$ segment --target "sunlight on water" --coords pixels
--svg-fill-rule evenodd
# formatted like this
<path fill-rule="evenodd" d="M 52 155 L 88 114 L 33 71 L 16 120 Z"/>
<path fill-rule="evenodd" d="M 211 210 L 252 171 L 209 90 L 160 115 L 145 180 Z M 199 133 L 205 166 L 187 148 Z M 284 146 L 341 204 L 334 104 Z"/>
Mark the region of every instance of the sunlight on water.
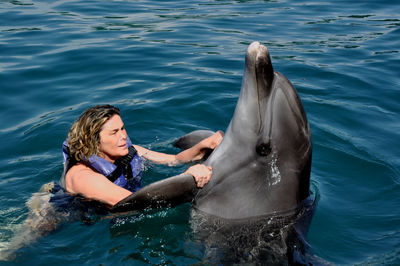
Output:
<path fill-rule="evenodd" d="M 75 1 L 21 1 L 0 1 L 0 88 L 2 97 L 0 135 L 1 139 L 0 160 L 0 248 L 5 248 L 14 240 L 29 215 L 42 184 L 58 180 L 62 172 L 61 146 L 72 123 L 83 110 L 92 105 L 106 103 L 115 104 L 121 109 L 126 127 L 133 142 L 162 152 L 177 153 L 171 142 L 179 137 L 195 129 L 225 130 L 232 116 L 240 89 L 246 48 L 252 41 L 259 41 L 268 47 L 275 70 L 285 74 L 296 88 L 303 102 L 313 135 L 313 157 L 310 189 L 317 194 L 318 202 L 308 235 L 314 261 L 347 265 L 352 264 L 395 265 L 400 263 L 399 201 L 400 182 L 399 137 L 399 101 L 400 34 L 399 5 L 392 1 L 338 1 L 332 2 L 310 1 L 303 2 L 293 1 L 96 1 L 88 3 Z M 90 216 L 61 224 L 58 229 L 43 237 L 36 238 L 15 253 L 9 264 L 112 264 L 196 264 L 204 262 L 204 247 L 198 243 L 190 225 L 190 204 L 179 207 L 110 217 Z M 184 171 L 187 166 L 167 167 L 150 165 L 144 176 L 146 184 Z M 275 157 L 270 166 L 275 184 L 279 183 L 280 171 Z"/>

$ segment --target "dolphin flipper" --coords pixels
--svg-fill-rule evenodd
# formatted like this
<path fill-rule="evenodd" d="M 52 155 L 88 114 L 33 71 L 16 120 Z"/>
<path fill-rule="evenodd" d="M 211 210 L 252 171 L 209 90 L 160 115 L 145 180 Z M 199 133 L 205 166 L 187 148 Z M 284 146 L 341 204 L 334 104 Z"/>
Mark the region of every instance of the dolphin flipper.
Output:
<path fill-rule="evenodd" d="M 119 202 L 110 209 L 111 212 L 121 212 L 135 210 L 141 210 L 147 208 L 156 208 L 168 206 L 175 206 L 183 203 L 192 201 L 192 200 L 197 192 L 197 187 L 193 176 L 186 174 L 183 174 L 174 176 L 148 185 L 136 192 L 130 195 Z M 178 148 L 184 150 L 190 148 L 206 138 L 212 136 L 216 132 L 209 130 L 196 130 L 183 136 L 176 140 L 173 145 Z M 212 152 L 211 148 L 206 157 Z"/>
<path fill-rule="evenodd" d="M 178 148 L 182 150 L 185 150 L 195 145 L 204 139 L 213 135 L 216 132 L 209 130 L 196 130 L 181 137 L 175 141 L 174 141 L 173 145 Z"/>
<path fill-rule="evenodd" d="M 136 210 L 140 210 L 148 208 L 157 208 L 169 206 L 175 206 L 183 203 L 192 201 L 194 196 L 197 191 L 197 187 L 193 176 L 189 174 L 182 174 L 161 180 L 148 185 L 130 195 L 119 202 L 110 209 L 111 212 L 120 212 Z"/>

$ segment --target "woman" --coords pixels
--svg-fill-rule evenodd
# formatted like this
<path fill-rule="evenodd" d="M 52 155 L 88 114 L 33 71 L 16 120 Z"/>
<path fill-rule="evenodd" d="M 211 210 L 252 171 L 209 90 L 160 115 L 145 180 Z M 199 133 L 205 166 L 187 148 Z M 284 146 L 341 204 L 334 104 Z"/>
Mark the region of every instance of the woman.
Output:
<path fill-rule="evenodd" d="M 62 187 L 68 192 L 75 195 L 80 195 L 86 198 L 102 202 L 110 206 L 114 205 L 140 188 L 140 173 L 142 169 L 142 157 L 156 163 L 172 165 L 201 159 L 205 154 L 205 149 L 215 149 L 222 140 L 222 133 L 218 132 L 200 142 L 194 146 L 175 155 L 156 152 L 131 143 L 121 118 L 119 109 L 110 105 L 98 105 L 85 110 L 71 128 L 67 140 L 64 144 L 64 173 L 60 182 Z M 191 174 L 194 178 L 198 187 L 202 187 L 211 179 L 212 169 L 202 164 L 198 164 L 188 168 L 185 174 Z"/>

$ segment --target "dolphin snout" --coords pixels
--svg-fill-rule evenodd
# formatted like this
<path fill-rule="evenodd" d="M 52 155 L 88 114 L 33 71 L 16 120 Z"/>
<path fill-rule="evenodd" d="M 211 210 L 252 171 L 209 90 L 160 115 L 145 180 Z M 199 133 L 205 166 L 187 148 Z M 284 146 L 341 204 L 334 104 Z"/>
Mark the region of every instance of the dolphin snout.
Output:
<path fill-rule="evenodd" d="M 253 53 L 258 51 L 258 49 L 260 46 L 261 45 L 260 42 L 256 41 L 254 42 L 253 42 L 249 45 L 248 50 L 249 53 Z"/>
<path fill-rule="evenodd" d="M 257 62 L 261 61 L 265 61 L 268 60 L 269 54 L 267 47 L 261 44 L 260 42 L 256 41 L 252 43 L 251 43 L 248 48 L 247 51 L 247 59 L 251 66 L 252 65 L 257 64 Z"/>
<path fill-rule="evenodd" d="M 258 42 L 257 41 L 252 43 L 248 46 L 247 53 L 246 57 L 251 60 L 251 61 L 255 63 L 255 61 L 258 56 L 260 51 L 260 47 L 262 47 L 262 45 Z"/>

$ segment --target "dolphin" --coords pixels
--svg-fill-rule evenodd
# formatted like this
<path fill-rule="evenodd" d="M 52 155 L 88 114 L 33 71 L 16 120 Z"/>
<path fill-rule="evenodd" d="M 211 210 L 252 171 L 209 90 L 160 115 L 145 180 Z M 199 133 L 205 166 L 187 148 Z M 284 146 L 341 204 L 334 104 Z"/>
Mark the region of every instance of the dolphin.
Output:
<path fill-rule="evenodd" d="M 212 167 L 213 173 L 210 182 L 201 189 L 197 189 L 192 177 L 188 175 L 181 175 L 165 179 L 151 184 L 117 203 L 110 211 L 116 212 L 151 207 L 173 206 L 185 202 L 192 201 L 194 208 L 207 214 L 225 219 L 240 219 L 270 215 L 279 215 L 296 211 L 303 201 L 310 196 L 310 176 L 312 156 L 312 143 L 310 127 L 300 97 L 291 83 L 283 74 L 274 71 L 268 49 L 258 42 L 252 42 L 246 52 L 244 72 L 241 91 L 233 117 L 226 131 L 222 142 L 209 156 L 204 163 Z M 175 146 L 185 149 L 192 146 L 202 139 L 212 135 L 212 131 L 199 130 L 190 133 L 175 141 Z"/>
<path fill-rule="evenodd" d="M 209 157 L 205 164 L 212 166 L 213 170 L 213 176 L 209 183 L 195 195 L 194 204 L 196 208 L 206 213 L 229 219 L 236 219 L 288 212 L 295 209 L 310 194 L 309 189 L 312 152 L 311 132 L 303 106 L 296 91 L 288 79 L 282 73 L 274 72 L 267 48 L 259 43 L 254 41 L 247 49 L 245 67 L 240 95 L 233 117 L 227 129 L 222 143 Z"/>
<path fill-rule="evenodd" d="M 197 189 L 192 175 L 181 175 L 168 178 L 151 184 L 124 199 L 114 206 L 111 211 L 124 211 L 154 207 L 173 206 L 185 202 L 193 202 L 190 222 L 195 242 L 205 249 L 205 263 L 218 264 L 270 264 L 274 265 L 291 264 L 323 264 L 319 259 L 307 252 L 310 248 L 306 236 L 315 209 L 316 199 L 310 195 L 310 176 L 312 156 L 312 143 L 310 127 L 300 97 L 291 83 L 283 74 L 274 71 L 268 49 L 258 42 L 254 42 L 247 48 L 241 92 L 232 118 L 221 143 L 203 163 L 213 168 L 211 180 L 201 189 Z M 199 130 L 186 135 L 173 142 L 176 147 L 186 149 L 215 132 Z"/>

